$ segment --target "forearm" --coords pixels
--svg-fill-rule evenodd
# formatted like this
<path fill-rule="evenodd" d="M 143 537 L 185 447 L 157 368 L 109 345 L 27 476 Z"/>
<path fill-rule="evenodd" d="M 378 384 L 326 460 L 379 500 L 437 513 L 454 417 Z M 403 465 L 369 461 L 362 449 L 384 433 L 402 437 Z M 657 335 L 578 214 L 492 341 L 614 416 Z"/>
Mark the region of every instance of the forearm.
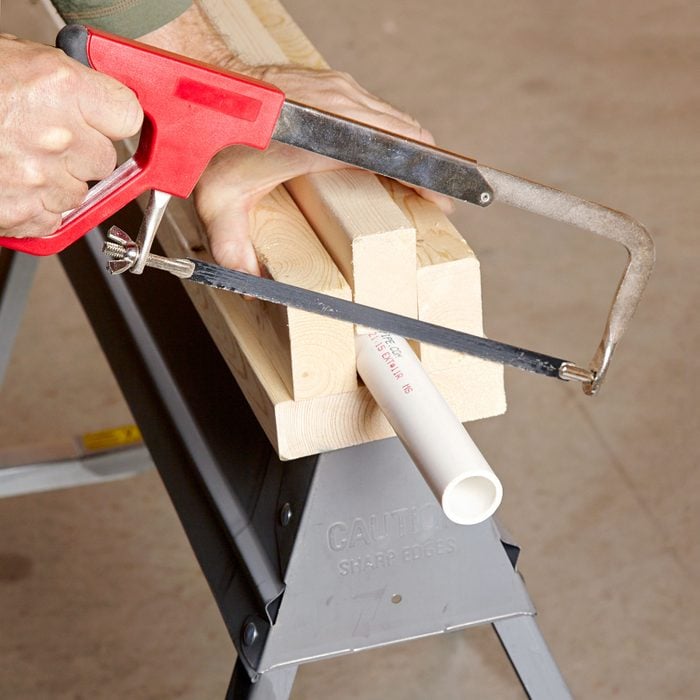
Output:
<path fill-rule="evenodd" d="M 66 23 L 85 24 L 129 38 L 134 38 L 155 46 L 236 72 L 246 73 L 258 77 L 261 71 L 245 64 L 231 52 L 199 6 L 196 0 L 50 0 Z"/>
<path fill-rule="evenodd" d="M 195 1 L 188 9 L 176 18 L 151 32 L 140 35 L 139 40 L 157 47 L 232 71 L 260 77 L 262 70 L 249 66 L 231 51 Z"/>

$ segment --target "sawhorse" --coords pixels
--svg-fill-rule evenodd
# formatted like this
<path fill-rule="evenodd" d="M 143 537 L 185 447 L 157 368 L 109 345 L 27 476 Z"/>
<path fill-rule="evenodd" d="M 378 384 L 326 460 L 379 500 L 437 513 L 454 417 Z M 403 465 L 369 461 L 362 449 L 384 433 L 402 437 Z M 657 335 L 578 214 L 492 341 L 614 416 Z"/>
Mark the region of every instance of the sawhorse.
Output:
<path fill-rule="evenodd" d="M 519 549 L 503 536 L 494 519 L 471 527 L 456 526 L 445 518 L 431 493 L 396 438 L 283 463 L 277 457 L 178 280 L 167 275 L 112 276 L 105 271 L 99 230 L 62 252 L 61 261 L 83 305 L 162 478 L 213 593 L 238 654 L 227 697 L 272 700 L 288 699 L 299 664 L 475 625 L 492 624 L 528 696 L 545 700 L 571 697 L 534 619 L 535 611 L 516 568 Z M 5 366 L 35 263 L 3 251 L 0 269 L 0 371 Z M 130 231 L 140 215 L 130 207 L 112 222 Z"/>

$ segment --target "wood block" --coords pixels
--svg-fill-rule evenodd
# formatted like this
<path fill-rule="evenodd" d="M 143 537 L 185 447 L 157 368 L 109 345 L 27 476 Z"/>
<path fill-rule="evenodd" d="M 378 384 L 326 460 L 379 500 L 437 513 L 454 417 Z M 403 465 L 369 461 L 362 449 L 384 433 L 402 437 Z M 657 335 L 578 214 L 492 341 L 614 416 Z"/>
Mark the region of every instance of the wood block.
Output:
<path fill-rule="evenodd" d="M 286 460 L 393 436 L 393 431 L 367 390 L 362 385 L 352 391 L 294 401 L 280 373 L 279 358 L 272 352 L 263 332 L 259 315 L 251 310 L 256 302 L 246 302 L 237 295 L 191 283 L 183 283 L 262 427 L 281 459 Z M 478 372 L 467 392 L 453 369 L 431 373 L 431 378 L 462 422 L 502 413 L 505 409 L 504 392 L 493 392 L 493 376 L 488 372 Z M 180 203 L 168 209 L 159 235 L 168 255 L 175 257 L 189 256 L 194 251 L 199 258 L 208 259 L 207 254 L 198 238 L 192 239 L 194 213 Z"/>
<path fill-rule="evenodd" d="M 284 324 L 260 304 L 243 301 L 235 295 L 184 283 L 263 428 L 282 459 L 290 459 L 391 436 L 393 432 L 365 388 L 361 387 L 294 400 L 290 390 L 293 362 L 279 362 L 292 355 L 280 332 Z M 364 184 L 357 192 L 372 192 L 383 204 L 365 210 L 362 216 L 379 243 L 383 234 L 402 237 L 413 228 L 408 220 L 374 177 L 365 173 L 348 171 L 317 178 L 324 184 L 314 184 L 316 201 L 323 203 L 323 216 L 330 221 L 344 219 L 336 238 L 346 244 L 338 244 L 331 254 L 345 270 L 355 257 L 368 265 L 382 259 L 363 253 L 363 228 L 358 225 L 357 208 L 346 206 L 333 190 L 341 181 L 347 189 L 346 177 L 358 177 L 372 182 L 367 191 Z M 273 26 L 276 38 L 286 37 L 282 44 L 305 56 L 306 65 L 313 57 L 310 45 L 277 2 L 270 0 L 253 0 L 259 23 L 248 12 L 233 12 L 244 0 L 225 2 L 229 17 L 238 17 L 235 27 L 222 27 L 220 20 L 213 23 L 233 42 L 240 32 L 254 33 L 254 39 L 247 38 L 246 58 L 252 62 L 281 62 L 260 57 L 272 39 L 264 27 Z M 431 377 L 461 420 L 473 420 L 505 411 L 505 398 L 497 375 L 503 371 L 496 364 L 486 370 L 481 369 L 464 384 L 464 372 L 460 367 L 450 366 L 432 373 Z M 284 228 L 287 215 L 295 216 L 283 208 L 290 202 L 279 189 L 252 214 L 253 234 L 257 249 L 274 278 L 284 277 L 287 260 L 294 256 L 296 238 L 278 239 L 279 245 L 268 244 L 269 231 Z M 193 214 L 185 206 L 171 206 L 168 215 L 168 226 L 158 235 L 170 256 L 190 255 L 194 248 L 199 256 L 206 257 L 206 244 L 192 238 Z M 221 7 L 220 0 L 204 0 L 205 9 Z M 448 246 L 443 255 L 465 259 Z M 435 263 L 435 258 L 419 254 L 419 259 Z M 414 284 L 416 277 L 414 251 L 412 251 Z M 310 284 L 327 285 L 327 281 L 316 280 Z M 416 295 L 414 291 L 412 303 L 415 314 Z M 295 182 L 291 189 L 306 186 Z M 403 279 L 397 287 L 406 287 Z"/>
<path fill-rule="evenodd" d="M 355 301 L 412 317 L 416 317 L 416 235 L 415 230 L 384 189 L 376 176 L 366 173 L 341 170 L 314 174 L 290 181 L 287 186 L 297 204 L 352 287 Z"/>
<path fill-rule="evenodd" d="M 357 387 L 353 333 L 352 325 L 299 310 L 261 302 L 248 302 L 265 307 L 264 319 L 274 332 L 279 343 L 273 345 L 275 358 L 282 357 L 283 377 L 293 399 L 297 400 L 351 391 Z M 275 280 L 318 291 L 346 300 L 352 299 L 351 289 L 284 188 L 278 188 L 260 203 L 251 214 L 251 228 L 253 241 L 260 260 L 266 272 Z M 278 250 L 284 250 L 284 255 L 280 256 Z"/>

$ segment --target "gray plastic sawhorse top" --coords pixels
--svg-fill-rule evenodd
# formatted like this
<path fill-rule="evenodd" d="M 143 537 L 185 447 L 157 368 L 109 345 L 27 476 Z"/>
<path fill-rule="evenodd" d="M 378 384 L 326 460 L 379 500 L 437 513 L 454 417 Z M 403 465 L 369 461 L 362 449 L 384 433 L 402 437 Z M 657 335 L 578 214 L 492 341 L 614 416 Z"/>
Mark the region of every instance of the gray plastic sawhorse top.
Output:
<path fill-rule="evenodd" d="M 397 440 L 387 440 L 281 464 L 177 279 L 164 275 L 111 277 L 104 269 L 99 230 L 61 254 L 62 261 L 136 419 L 209 584 L 239 655 L 227 697 L 283 700 L 289 696 L 298 664 L 480 624 L 493 625 L 528 696 L 545 700 L 571 697 L 536 624 L 534 609 L 515 566 L 518 548 L 505 541 L 494 520 L 468 528 L 449 522 Z M 114 223 L 133 229 L 136 209 L 128 209 Z M 13 293 L 7 279 L 0 281 L 3 296 Z"/>

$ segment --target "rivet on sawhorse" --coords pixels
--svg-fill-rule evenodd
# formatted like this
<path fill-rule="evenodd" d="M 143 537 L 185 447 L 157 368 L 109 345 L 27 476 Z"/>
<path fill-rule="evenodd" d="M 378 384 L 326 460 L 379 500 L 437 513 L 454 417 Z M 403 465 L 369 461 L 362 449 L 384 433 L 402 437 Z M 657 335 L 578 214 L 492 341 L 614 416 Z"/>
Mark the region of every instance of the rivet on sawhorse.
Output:
<path fill-rule="evenodd" d="M 292 519 L 293 515 L 291 504 L 287 501 L 280 509 L 279 517 L 279 521 L 281 526 L 285 527 L 289 525 Z"/>
<path fill-rule="evenodd" d="M 258 640 L 259 634 L 257 628 L 254 622 L 248 621 L 244 626 L 242 633 L 242 641 L 245 646 L 251 646 Z"/>

